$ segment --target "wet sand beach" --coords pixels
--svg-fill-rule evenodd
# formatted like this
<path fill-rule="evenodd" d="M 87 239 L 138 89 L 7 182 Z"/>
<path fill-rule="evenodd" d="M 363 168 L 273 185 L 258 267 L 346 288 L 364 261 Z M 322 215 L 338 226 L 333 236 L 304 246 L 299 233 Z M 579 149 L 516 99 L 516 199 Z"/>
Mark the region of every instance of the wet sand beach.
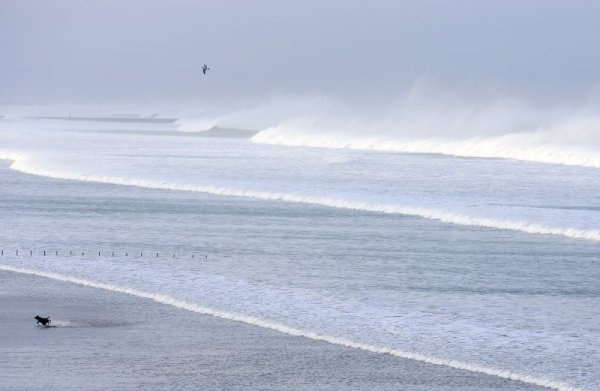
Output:
<path fill-rule="evenodd" d="M 543 388 L 474 373 L 344 347 L 287 335 L 245 324 L 192 313 L 131 296 L 39 277 L 0 271 L 0 355 L 2 359 L 3 390 L 26 390 L 59 389 L 65 390 L 196 389 L 219 390 L 464 390 L 539 390 Z M 35 324 L 34 315 L 51 316 L 55 328 L 44 328 Z"/>

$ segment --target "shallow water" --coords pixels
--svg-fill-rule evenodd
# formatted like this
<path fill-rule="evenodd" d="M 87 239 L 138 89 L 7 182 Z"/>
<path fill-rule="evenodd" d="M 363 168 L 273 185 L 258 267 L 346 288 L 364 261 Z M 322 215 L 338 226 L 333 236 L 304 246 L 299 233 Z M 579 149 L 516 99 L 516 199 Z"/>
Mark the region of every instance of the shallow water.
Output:
<path fill-rule="evenodd" d="M 237 322 L 225 321 L 212 317 L 202 316 L 126 295 L 118 294 L 28 275 L 0 272 L 0 353 L 3 357 L 2 390 L 38 390 L 47 389 L 80 390 L 186 389 L 207 388 L 218 390 L 277 390 L 284 389 L 307 390 L 441 390 L 512 390 L 535 391 L 541 388 L 497 378 L 339 346 L 290 336 Z M 31 314 L 36 311 L 52 315 L 52 329 L 36 326 Z"/>
<path fill-rule="evenodd" d="M 211 308 L 254 317 L 267 322 L 383 348 L 418 354 L 447 363 L 454 359 L 473 369 L 507 370 L 545 384 L 555 382 L 591 390 L 600 387 L 600 305 L 600 264 L 597 260 L 598 241 L 571 238 L 565 234 L 547 235 L 526 233 L 521 229 L 496 229 L 493 224 L 472 224 L 479 219 L 558 228 L 567 233 L 570 228 L 593 234 L 598 227 L 597 192 L 599 185 L 595 169 L 495 160 L 262 146 L 243 139 L 208 139 L 180 137 L 82 134 L 71 128 L 73 147 L 60 154 L 45 146 L 13 167 L 87 181 L 44 178 L 11 170 L 7 162 L 0 171 L 1 240 L 6 252 L 0 264 L 56 273 L 157 293 Z M 446 223 L 392 210 L 401 206 L 468 216 L 469 221 Z M 51 129 L 41 139 L 54 147 L 63 147 L 64 130 Z M 9 141 L 20 145 L 22 155 L 27 136 L 19 135 Z M 133 186 L 96 183 L 118 179 Z M 261 197 L 265 194 L 290 194 L 297 198 Z M 373 204 L 383 212 L 368 211 Z"/>

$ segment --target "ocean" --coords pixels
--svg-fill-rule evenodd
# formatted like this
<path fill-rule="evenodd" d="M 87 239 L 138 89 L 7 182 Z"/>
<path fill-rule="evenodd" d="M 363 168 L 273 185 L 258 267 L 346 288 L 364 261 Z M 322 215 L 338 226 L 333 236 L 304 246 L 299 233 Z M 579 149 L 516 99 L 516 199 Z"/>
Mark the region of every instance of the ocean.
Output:
<path fill-rule="evenodd" d="M 6 115 L 0 122 L 0 247 L 0 270 L 32 275 L 128 294 L 192 312 L 245 323 L 260 328 L 373 353 L 403 358 L 559 390 L 600 390 L 600 206 L 600 179 L 594 153 L 540 143 L 506 155 L 508 141 L 492 151 L 484 142 L 443 144 L 408 143 L 297 134 L 287 137 L 286 129 L 213 129 L 207 133 L 190 131 L 189 122 L 148 116 L 44 115 Z"/>

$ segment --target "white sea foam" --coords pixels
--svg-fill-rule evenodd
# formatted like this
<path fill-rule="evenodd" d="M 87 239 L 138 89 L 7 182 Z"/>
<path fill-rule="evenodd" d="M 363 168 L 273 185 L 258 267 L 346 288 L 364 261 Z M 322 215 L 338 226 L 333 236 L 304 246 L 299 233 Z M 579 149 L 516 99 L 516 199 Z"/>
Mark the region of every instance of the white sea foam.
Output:
<path fill-rule="evenodd" d="M 456 134 L 451 128 L 446 133 L 416 129 L 410 124 L 399 124 L 381 123 L 376 120 L 369 123 L 363 120 L 352 119 L 347 121 L 318 120 L 310 116 L 282 120 L 281 122 L 263 129 L 251 139 L 254 143 L 299 147 L 366 150 L 389 152 L 438 154 L 474 158 L 497 158 L 518 160 L 550 164 L 556 164 L 600 168 L 600 142 L 582 136 L 582 134 L 595 134 L 600 128 L 600 119 L 594 118 L 575 119 L 546 128 L 534 127 L 525 131 L 508 131 L 503 134 L 497 131 L 488 134 L 474 135 L 474 130 Z M 255 129 L 259 127 L 224 118 L 204 119 L 180 119 L 178 130 L 186 132 L 205 131 L 216 125 L 235 123 L 242 129 Z M 463 125 L 472 129 L 473 124 Z M 444 123 L 436 126 L 444 128 Z"/>
<path fill-rule="evenodd" d="M 252 141 L 259 143 L 278 145 L 352 149 L 410 153 L 429 153 L 478 158 L 501 158 L 555 164 L 573 165 L 587 167 L 600 168 L 600 152 L 595 148 L 588 145 L 577 145 L 560 144 L 552 140 L 551 134 L 536 132 L 528 133 L 516 133 L 492 137 L 476 137 L 459 140 L 454 140 L 440 137 L 430 138 L 417 138 L 409 139 L 404 136 L 394 138 L 388 135 L 372 136 L 365 136 L 314 130 L 306 131 L 302 124 L 291 122 L 264 130 L 253 137 Z"/>
<path fill-rule="evenodd" d="M 300 112 L 265 129 L 252 138 L 254 142 L 280 145 L 371 150 L 413 153 L 432 153 L 475 158 L 502 158 L 556 164 L 573 165 L 600 168 L 600 119 L 597 102 L 591 102 L 576 109 L 563 107 L 537 108 L 522 100 L 507 98 L 500 98 L 477 101 L 448 95 L 442 91 L 433 91 L 417 86 L 405 96 L 383 107 L 375 109 L 366 107 L 342 107 L 339 103 L 323 101 L 319 108 L 312 107 L 309 112 Z"/>
<path fill-rule="evenodd" d="M 501 220 L 463 215 L 440 210 L 422 208 L 351 201 L 340 199 L 299 195 L 284 193 L 272 193 L 228 188 L 224 187 L 183 184 L 117 177 L 78 174 L 48 170 L 31 163 L 29 158 L 22 154 L 0 154 L 0 158 L 15 159 L 10 168 L 26 173 L 53 178 L 75 180 L 109 184 L 132 186 L 154 189 L 199 192 L 224 196 L 244 197 L 272 201 L 278 201 L 317 205 L 336 208 L 369 212 L 393 214 L 420 217 L 447 223 L 468 226 L 474 226 L 523 232 L 532 234 L 555 235 L 570 238 L 600 241 L 600 230 L 587 230 L 568 227 L 555 227 L 523 222 Z"/>
<path fill-rule="evenodd" d="M 379 354 L 387 354 L 398 357 L 436 365 L 448 367 L 526 383 L 561 391 L 584 391 L 563 383 L 500 369 L 438 357 L 434 357 L 387 347 L 373 345 L 340 337 L 322 334 L 289 326 L 284 324 L 255 317 L 216 309 L 177 299 L 168 295 L 142 291 L 134 289 L 51 272 L 15 267 L 8 265 L 0 265 L 0 270 L 4 271 L 38 276 L 114 292 L 126 294 L 140 298 L 152 300 L 158 303 L 172 306 L 181 309 L 196 313 L 244 323 L 294 336 L 301 337 Z"/>
<path fill-rule="evenodd" d="M 75 323 L 74 323 L 68 320 L 56 320 L 52 319 L 51 323 L 53 326 L 60 327 L 82 327 Z"/>

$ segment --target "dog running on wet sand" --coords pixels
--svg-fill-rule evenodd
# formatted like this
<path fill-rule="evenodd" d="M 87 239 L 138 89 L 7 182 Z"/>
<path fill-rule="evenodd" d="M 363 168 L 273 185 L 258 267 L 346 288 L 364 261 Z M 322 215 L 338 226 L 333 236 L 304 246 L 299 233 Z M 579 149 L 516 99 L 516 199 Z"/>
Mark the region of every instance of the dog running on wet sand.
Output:
<path fill-rule="evenodd" d="M 37 320 L 37 324 L 41 324 L 40 323 L 44 326 L 49 326 L 49 325 L 51 322 L 50 317 L 48 317 L 44 318 L 37 315 L 33 318 Z"/>

